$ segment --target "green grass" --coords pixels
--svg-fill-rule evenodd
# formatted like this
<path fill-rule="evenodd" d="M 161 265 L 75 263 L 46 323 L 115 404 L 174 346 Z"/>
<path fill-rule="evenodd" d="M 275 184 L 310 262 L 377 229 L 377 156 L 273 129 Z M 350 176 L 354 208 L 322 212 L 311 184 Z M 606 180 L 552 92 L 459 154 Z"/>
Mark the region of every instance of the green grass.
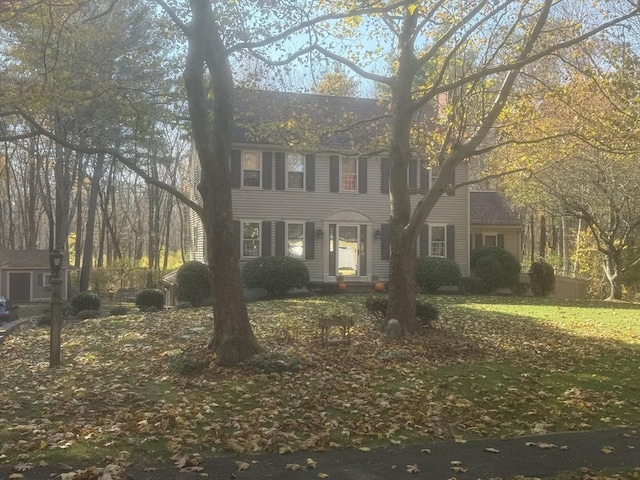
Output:
<path fill-rule="evenodd" d="M 445 296 L 429 297 L 442 313 L 435 328 L 393 343 L 378 332 L 365 312 L 363 294 L 254 302 L 248 306 L 255 333 L 266 348 L 301 360 L 301 372 L 265 373 L 243 366 L 230 369 L 218 368 L 206 346 L 212 327 L 209 309 L 195 309 L 94 319 L 67 325 L 63 331 L 63 367 L 48 369 L 48 330 L 42 326 L 12 333 L 0 350 L 0 441 L 11 458 L 86 460 L 127 450 L 136 458 L 183 453 L 241 452 L 370 445 L 456 438 L 514 436 L 545 431 L 579 430 L 640 424 L 640 309 L 638 305 L 597 302 L 570 303 L 528 298 Z M 317 321 L 320 314 L 338 308 L 355 314 L 357 322 L 350 345 L 322 347 Z M 195 374 L 182 374 L 172 361 L 178 354 L 210 365 Z"/>

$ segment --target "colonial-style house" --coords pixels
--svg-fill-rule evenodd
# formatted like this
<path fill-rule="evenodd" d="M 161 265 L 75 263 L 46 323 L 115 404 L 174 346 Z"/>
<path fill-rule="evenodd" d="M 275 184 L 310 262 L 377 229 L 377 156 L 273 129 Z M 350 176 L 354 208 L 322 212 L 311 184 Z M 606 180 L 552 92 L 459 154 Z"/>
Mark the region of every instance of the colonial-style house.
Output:
<path fill-rule="evenodd" d="M 1 249 L 0 254 L 0 296 L 7 298 L 15 304 L 50 300 L 51 296 L 50 254 L 49 250 L 9 250 Z M 61 289 L 62 298 L 68 298 L 68 264 L 65 257 L 61 271 L 62 282 Z"/>
<path fill-rule="evenodd" d="M 521 261 L 522 229 L 522 222 L 499 193 L 494 191 L 470 191 L 470 246 L 472 250 L 478 248 L 492 246 L 498 246 L 506 249 L 515 255 Z"/>
<path fill-rule="evenodd" d="M 251 92 L 239 96 L 238 121 L 230 163 L 234 223 L 241 265 L 259 256 L 286 255 L 301 259 L 308 266 L 311 282 L 333 283 L 340 274 L 347 283 L 370 283 L 372 275 L 387 280 L 390 254 L 389 235 L 389 160 L 383 150 L 386 141 L 383 127 L 388 118 L 386 108 L 375 100 L 273 92 Z M 462 186 L 443 195 L 427 219 L 416 245 L 417 255 L 448 257 L 459 263 L 463 275 L 469 275 L 469 255 L 474 241 L 470 211 L 470 190 Z M 412 205 L 416 205 L 437 176 L 437 170 L 426 168 L 419 158 L 411 160 L 407 173 Z M 206 262 L 206 245 L 203 228 L 195 214 L 191 221 L 192 259 Z M 190 190 L 196 200 L 200 200 L 195 187 L 201 180 L 195 152 L 192 159 L 193 176 Z M 468 181 L 468 166 L 464 162 L 456 170 L 452 185 Z M 483 245 L 490 243 L 488 230 Z M 514 243 L 516 253 L 520 247 Z"/>

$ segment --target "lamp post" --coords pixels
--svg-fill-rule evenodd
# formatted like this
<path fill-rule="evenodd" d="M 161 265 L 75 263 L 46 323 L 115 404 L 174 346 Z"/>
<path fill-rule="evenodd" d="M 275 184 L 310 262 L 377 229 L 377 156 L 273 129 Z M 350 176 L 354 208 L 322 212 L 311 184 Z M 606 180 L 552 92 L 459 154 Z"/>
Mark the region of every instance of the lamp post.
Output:
<path fill-rule="evenodd" d="M 61 290 L 62 281 L 60 274 L 62 265 L 63 255 L 58 249 L 50 251 L 51 292 L 51 299 L 50 303 L 51 307 L 50 338 L 50 367 L 56 367 L 60 365 L 61 349 L 61 311 L 62 307 Z"/>

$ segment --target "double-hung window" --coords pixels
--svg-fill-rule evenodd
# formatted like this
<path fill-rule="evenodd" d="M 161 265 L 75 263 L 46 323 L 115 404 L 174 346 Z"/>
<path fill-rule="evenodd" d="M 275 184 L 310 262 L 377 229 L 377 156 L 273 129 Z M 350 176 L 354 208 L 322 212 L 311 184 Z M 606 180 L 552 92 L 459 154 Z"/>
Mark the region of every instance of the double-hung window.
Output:
<path fill-rule="evenodd" d="M 295 258 L 304 258 L 304 223 L 287 223 L 287 236 L 286 255 Z"/>
<path fill-rule="evenodd" d="M 257 221 L 244 221 L 242 224 L 242 244 L 241 246 L 243 258 L 253 258 L 261 256 L 260 254 L 261 223 Z"/>
<path fill-rule="evenodd" d="M 341 180 L 340 184 L 341 186 L 341 191 L 358 191 L 358 159 L 354 157 L 343 157 L 341 163 L 341 172 L 340 170 Z"/>
<path fill-rule="evenodd" d="M 430 239 L 430 250 L 429 255 L 433 257 L 446 257 L 446 226 L 435 226 L 431 226 Z"/>
<path fill-rule="evenodd" d="M 288 153 L 286 158 L 287 170 L 287 189 L 304 189 L 305 162 L 304 155 L 293 153 Z"/>
<path fill-rule="evenodd" d="M 261 187 L 261 153 L 257 151 L 242 151 L 242 182 L 243 187 Z"/>
<path fill-rule="evenodd" d="M 483 234 L 483 245 L 481 246 L 490 247 L 494 247 L 498 246 L 497 234 Z"/>
<path fill-rule="evenodd" d="M 430 182 L 431 188 L 437 179 L 439 174 L 439 167 L 433 167 L 429 169 L 430 178 Z"/>

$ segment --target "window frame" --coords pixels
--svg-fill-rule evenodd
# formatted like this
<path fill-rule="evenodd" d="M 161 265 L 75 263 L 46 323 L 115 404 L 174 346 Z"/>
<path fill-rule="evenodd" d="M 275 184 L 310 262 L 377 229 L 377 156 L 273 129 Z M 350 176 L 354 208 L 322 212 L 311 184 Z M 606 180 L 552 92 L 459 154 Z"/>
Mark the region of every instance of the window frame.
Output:
<path fill-rule="evenodd" d="M 428 169 L 429 175 L 429 183 L 431 189 L 437 180 L 439 176 L 439 167 L 432 167 Z"/>
<path fill-rule="evenodd" d="M 261 257 L 262 239 L 262 220 L 240 220 L 240 257 L 244 259 L 252 259 Z M 245 239 L 244 233 L 246 224 L 258 224 L 257 249 L 257 255 L 245 255 L 245 248 L 244 250 L 245 241 L 255 241 L 256 239 L 248 238 L 250 239 Z"/>
<path fill-rule="evenodd" d="M 491 246 L 498 246 L 498 233 L 496 232 L 482 232 L 482 247 L 487 246 L 487 244 L 486 240 L 489 236 L 494 238 L 494 245 Z"/>
<path fill-rule="evenodd" d="M 339 192 L 350 193 L 359 193 L 359 172 L 358 157 L 350 157 L 341 156 L 339 164 Z M 355 173 L 344 173 L 344 160 L 352 160 L 355 164 Z M 354 187 L 353 189 L 344 189 L 344 180 L 346 175 L 355 176 Z"/>
<path fill-rule="evenodd" d="M 305 259 L 305 253 L 306 248 L 305 241 L 305 222 L 292 220 L 293 221 L 285 221 L 285 256 L 298 259 Z M 290 240 L 289 233 L 289 229 L 290 225 L 299 225 L 302 229 L 301 235 L 302 245 L 302 250 L 300 256 L 294 256 L 289 254 L 290 250 L 290 246 L 289 244 Z"/>
<path fill-rule="evenodd" d="M 263 184 L 263 175 L 262 156 L 262 152 L 254 150 L 242 150 L 240 163 L 241 169 L 241 188 L 246 189 L 261 189 Z M 257 155 L 258 161 L 258 170 L 252 169 L 245 169 L 245 155 L 249 155 L 247 154 Z M 258 185 L 245 185 L 245 172 L 255 172 L 258 171 Z"/>
<path fill-rule="evenodd" d="M 442 258 L 447 258 L 447 224 L 429 224 L 429 256 L 433 257 Z M 443 228 L 444 237 L 442 241 L 434 241 L 434 228 Z M 434 255 L 434 244 L 443 245 L 443 255 Z"/>
<path fill-rule="evenodd" d="M 301 191 L 305 190 L 306 176 L 306 155 L 300 154 L 293 152 L 287 152 L 285 155 L 285 186 L 286 190 Z M 290 170 L 289 160 L 289 156 L 295 156 L 302 160 L 302 172 L 296 172 Z M 302 173 L 302 185 L 299 187 L 294 187 L 290 186 L 289 181 L 289 173 Z"/>

